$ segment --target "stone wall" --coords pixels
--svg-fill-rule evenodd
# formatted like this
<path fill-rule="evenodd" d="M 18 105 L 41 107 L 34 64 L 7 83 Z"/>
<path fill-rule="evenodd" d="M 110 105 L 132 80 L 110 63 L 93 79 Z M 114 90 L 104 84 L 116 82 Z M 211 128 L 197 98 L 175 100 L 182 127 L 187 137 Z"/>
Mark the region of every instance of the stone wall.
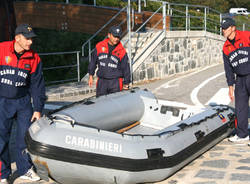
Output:
<path fill-rule="evenodd" d="M 133 75 L 134 82 L 137 82 L 147 80 L 160 79 L 168 76 L 173 74 L 185 72 L 222 62 L 222 48 L 225 40 L 222 36 L 203 31 L 171 31 L 167 32 L 166 36 L 161 42 L 153 51 L 149 56 L 135 71 Z"/>

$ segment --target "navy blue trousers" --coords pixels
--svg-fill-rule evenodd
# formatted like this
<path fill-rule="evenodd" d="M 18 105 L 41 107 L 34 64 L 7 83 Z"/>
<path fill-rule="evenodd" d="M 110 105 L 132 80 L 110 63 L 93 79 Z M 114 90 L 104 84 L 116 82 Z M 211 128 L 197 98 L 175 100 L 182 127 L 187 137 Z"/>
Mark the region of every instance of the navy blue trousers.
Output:
<path fill-rule="evenodd" d="M 25 174 L 31 167 L 32 163 L 28 154 L 26 151 L 27 146 L 26 146 L 24 138 L 27 131 L 31 124 L 30 122 L 33 112 L 31 103 L 31 99 L 29 95 L 18 99 L 9 99 L 0 97 L 0 173 L 1 179 L 7 178 L 11 173 L 11 161 L 9 151 L 9 145 L 11 128 L 13 123 L 13 118 L 16 117 L 17 127 L 16 142 L 15 140 L 16 150 L 15 156 L 17 168 L 18 173 L 21 175 Z"/>
<path fill-rule="evenodd" d="M 106 79 L 98 78 L 96 89 L 96 97 L 109 94 L 112 93 L 118 92 L 122 90 L 123 87 L 122 78 L 110 79 Z"/>
<path fill-rule="evenodd" d="M 244 138 L 249 135 L 248 130 L 248 117 L 249 105 L 250 87 L 250 75 L 246 75 L 248 76 L 237 76 L 235 87 L 235 103 L 237 122 L 236 133 L 239 137 Z"/>

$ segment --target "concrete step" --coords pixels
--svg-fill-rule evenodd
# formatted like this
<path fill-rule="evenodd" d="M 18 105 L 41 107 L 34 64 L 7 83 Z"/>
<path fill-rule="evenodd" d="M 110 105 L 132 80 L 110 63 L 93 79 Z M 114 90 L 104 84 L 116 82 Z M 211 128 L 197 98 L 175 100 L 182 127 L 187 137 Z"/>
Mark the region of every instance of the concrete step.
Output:
<path fill-rule="evenodd" d="M 141 51 L 154 37 L 158 32 L 156 29 L 155 31 L 151 31 L 143 33 L 135 33 L 133 37 L 131 39 L 131 45 L 132 59 L 136 58 L 136 55 L 141 52 Z M 126 49 L 128 53 L 128 43 L 125 37 L 125 40 L 123 38 L 123 42 L 126 42 L 124 46 Z"/>

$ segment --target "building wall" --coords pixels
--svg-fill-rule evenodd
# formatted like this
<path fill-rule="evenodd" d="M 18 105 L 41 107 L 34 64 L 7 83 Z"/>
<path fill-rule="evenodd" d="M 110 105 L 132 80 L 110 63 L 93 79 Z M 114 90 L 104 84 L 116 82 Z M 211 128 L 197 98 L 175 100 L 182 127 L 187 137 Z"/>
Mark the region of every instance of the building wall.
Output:
<path fill-rule="evenodd" d="M 222 36 L 210 33 L 203 31 L 192 31 L 188 32 L 184 31 L 171 31 L 166 33 L 166 37 L 154 50 L 149 56 L 136 70 L 133 75 L 134 82 L 144 81 L 148 80 L 161 79 L 173 74 L 181 73 L 215 64 L 223 62 L 222 53 L 222 48 L 225 40 Z"/>

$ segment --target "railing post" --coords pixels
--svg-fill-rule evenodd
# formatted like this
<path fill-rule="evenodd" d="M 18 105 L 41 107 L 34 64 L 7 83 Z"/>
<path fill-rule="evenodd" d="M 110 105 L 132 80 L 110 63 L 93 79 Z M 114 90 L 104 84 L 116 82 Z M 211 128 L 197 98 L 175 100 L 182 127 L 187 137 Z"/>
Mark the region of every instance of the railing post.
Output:
<path fill-rule="evenodd" d="M 131 49 L 131 17 L 130 10 L 131 6 L 130 4 L 130 0 L 128 0 L 128 4 L 127 15 L 127 20 L 128 36 L 128 56 L 130 63 L 129 61 L 130 65 L 131 77 L 131 81 L 133 84 L 133 79 L 132 75 L 133 73 L 132 64 Z"/>
<path fill-rule="evenodd" d="M 66 4 L 69 4 L 69 0 L 66 0 Z"/>
<path fill-rule="evenodd" d="M 222 35 L 222 29 L 220 25 L 222 21 L 222 14 L 220 12 L 220 20 L 219 24 L 220 28 L 220 35 Z"/>
<path fill-rule="evenodd" d="M 133 6 L 132 9 L 132 28 L 133 30 L 135 24 L 134 21 L 135 23 L 134 19 L 135 15 L 134 17 L 135 12 Z"/>
<path fill-rule="evenodd" d="M 88 47 L 89 53 L 89 63 L 91 60 L 91 42 L 89 40 L 88 44 L 89 48 Z"/>
<path fill-rule="evenodd" d="M 171 16 L 171 7 L 170 7 L 170 3 L 169 2 L 166 3 L 168 4 L 168 10 L 167 10 L 167 14 L 168 16 Z M 171 19 L 170 19 L 170 23 L 169 23 L 169 29 L 171 31 L 172 28 L 171 28 Z M 170 18 L 172 18 L 170 17 Z"/>
<path fill-rule="evenodd" d="M 96 6 L 96 0 L 94 0 L 94 6 Z"/>
<path fill-rule="evenodd" d="M 82 46 L 82 56 L 86 55 L 85 54 L 84 51 L 84 47 L 86 46 Z"/>
<path fill-rule="evenodd" d="M 80 52 L 78 50 L 77 53 L 77 70 L 78 78 L 78 82 L 80 82 L 80 57 L 79 56 Z"/>
<path fill-rule="evenodd" d="M 188 15 L 188 31 L 192 30 L 191 29 L 191 17 L 192 16 Z"/>
<path fill-rule="evenodd" d="M 204 11 L 204 29 L 206 33 L 207 27 L 207 11 L 205 10 L 207 10 L 205 6 Z"/>
<path fill-rule="evenodd" d="M 188 26 L 188 6 L 186 4 L 186 34 L 187 36 Z"/>
<path fill-rule="evenodd" d="M 165 38 L 166 36 L 166 2 L 163 2 L 163 27 Z"/>
<path fill-rule="evenodd" d="M 245 31 L 245 23 L 243 23 L 242 28 L 243 31 Z"/>
<path fill-rule="evenodd" d="M 168 9 L 167 14 L 170 15 L 170 4 L 171 3 L 167 2 L 168 5 Z"/>
<path fill-rule="evenodd" d="M 141 0 L 138 0 L 138 13 L 141 13 Z"/>

